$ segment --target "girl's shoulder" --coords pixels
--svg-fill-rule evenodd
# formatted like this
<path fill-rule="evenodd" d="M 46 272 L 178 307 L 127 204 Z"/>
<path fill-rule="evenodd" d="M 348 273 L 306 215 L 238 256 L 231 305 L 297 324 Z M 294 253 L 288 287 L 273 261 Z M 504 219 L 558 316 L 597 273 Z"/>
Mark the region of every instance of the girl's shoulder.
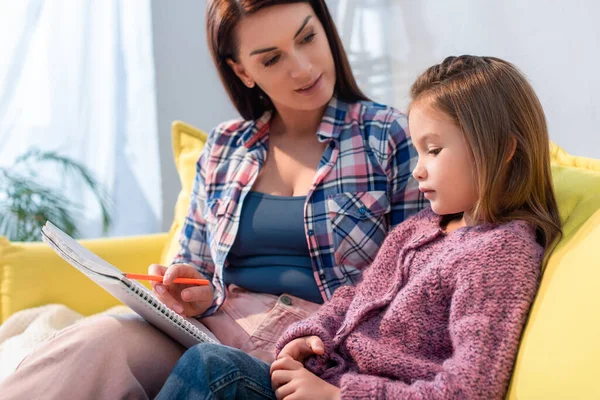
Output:
<path fill-rule="evenodd" d="M 462 247 L 463 249 L 461 258 L 469 260 L 472 265 L 485 266 L 486 270 L 511 271 L 518 269 L 530 271 L 538 271 L 544 255 L 544 247 L 538 243 L 535 227 L 528 222 L 521 220 L 515 220 L 502 224 L 486 224 L 474 227 L 458 237 L 457 248 Z"/>
<path fill-rule="evenodd" d="M 537 241 L 536 231 L 533 225 L 526 221 L 522 220 L 513 220 L 505 223 L 493 225 L 489 224 L 474 228 L 473 240 L 481 246 L 488 246 L 494 243 L 501 243 L 507 246 L 511 244 L 530 247 L 533 248 L 542 247 Z"/>

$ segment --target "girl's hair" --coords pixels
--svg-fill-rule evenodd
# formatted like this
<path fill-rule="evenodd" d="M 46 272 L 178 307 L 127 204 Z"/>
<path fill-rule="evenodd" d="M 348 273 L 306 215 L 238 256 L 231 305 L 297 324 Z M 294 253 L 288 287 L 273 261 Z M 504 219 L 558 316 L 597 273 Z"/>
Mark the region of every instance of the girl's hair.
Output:
<path fill-rule="evenodd" d="M 259 118 L 266 111 L 273 109 L 273 104 L 267 95 L 257 86 L 249 88 L 243 84 L 226 61 L 230 59 L 237 61 L 239 46 L 235 30 L 241 19 L 266 7 L 283 4 L 305 2 L 310 4 L 324 28 L 335 63 L 336 79 L 334 94 L 344 101 L 351 102 L 368 99 L 359 88 L 352 73 L 347 57 L 333 21 L 324 0 L 209 0 L 206 16 L 206 23 L 208 45 L 222 82 L 236 108 L 243 118 L 247 120 Z"/>
<path fill-rule="evenodd" d="M 520 219 L 528 221 L 536 227 L 539 242 L 548 250 L 561 235 L 561 223 L 552 183 L 548 132 L 544 113 L 539 100 L 524 76 L 511 64 L 499 58 L 464 55 L 457 57 L 448 57 L 440 64 L 431 67 L 419 76 L 411 88 L 412 105 L 418 102 L 444 113 L 463 131 L 474 162 L 478 199 L 472 213 L 476 221 L 499 223 Z"/>

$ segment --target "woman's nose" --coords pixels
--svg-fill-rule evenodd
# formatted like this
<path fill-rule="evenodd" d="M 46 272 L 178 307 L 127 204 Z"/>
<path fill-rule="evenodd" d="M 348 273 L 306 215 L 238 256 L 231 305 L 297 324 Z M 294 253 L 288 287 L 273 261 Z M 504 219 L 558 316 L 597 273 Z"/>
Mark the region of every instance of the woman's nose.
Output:
<path fill-rule="evenodd" d="M 296 54 L 293 59 L 293 63 L 290 75 L 293 79 L 309 77 L 312 71 L 312 65 L 307 57 L 300 54 Z"/>

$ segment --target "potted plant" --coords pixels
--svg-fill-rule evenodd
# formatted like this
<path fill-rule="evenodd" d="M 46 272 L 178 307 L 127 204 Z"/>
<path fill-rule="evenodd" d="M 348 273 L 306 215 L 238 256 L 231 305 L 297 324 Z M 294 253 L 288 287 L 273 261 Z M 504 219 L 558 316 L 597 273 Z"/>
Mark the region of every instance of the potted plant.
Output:
<path fill-rule="evenodd" d="M 71 237 L 78 237 L 77 220 L 81 215 L 82 207 L 64 194 L 62 188 L 42 181 L 37 172 L 42 168 L 51 167 L 61 174 L 62 179 L 72 182 L 80 179 L 93 194 L 101 209 L 103 232 L 107 232 L 112 222 L 110 213 L 112 203 L 106 191 L 85 166 L 69 158 L 52 151 L 42 151 L 36 148 L 32 148 L 17 159 L 12 167 L 0 167 L 0 236 L 5 236 L 12 241 L 40 241 L 40 229 L 48 219 Z M 61 186 L 65 185 L 69 182 L 63 182 Z"/>

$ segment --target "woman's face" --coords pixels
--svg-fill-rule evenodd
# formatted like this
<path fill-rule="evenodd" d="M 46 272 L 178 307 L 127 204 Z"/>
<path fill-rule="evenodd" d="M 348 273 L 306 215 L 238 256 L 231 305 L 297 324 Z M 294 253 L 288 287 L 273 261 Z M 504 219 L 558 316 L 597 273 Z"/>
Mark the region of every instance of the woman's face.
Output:
<path fill-rule="evenodd" d="M 229 64 L 245 85 L 251 87 L 257 85 L 269 96 L 276 108 L 288 108 L 294 110 L 310 111 L 320 108 L 327 104 L 333 95 L 336 78 L 334 62 L 328 40 L 324 29 L 309 3 L 301 2 L 267 7 L 241 20 L 236 29 L 236 35 L 239 45 L 237 61 L 229 60 Z"/>

